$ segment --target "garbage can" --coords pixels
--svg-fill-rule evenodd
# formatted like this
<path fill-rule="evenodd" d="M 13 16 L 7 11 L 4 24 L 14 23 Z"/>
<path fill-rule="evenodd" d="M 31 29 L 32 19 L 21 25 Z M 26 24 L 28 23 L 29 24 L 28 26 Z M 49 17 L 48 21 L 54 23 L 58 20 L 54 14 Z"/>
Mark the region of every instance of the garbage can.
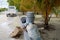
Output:
<path fill-rule="evenodd" d="M 26 23 L 34 23 L 34 21 L 35 15 L 34 17 L 34 12 L 27 12 L 26 15 Z"/>

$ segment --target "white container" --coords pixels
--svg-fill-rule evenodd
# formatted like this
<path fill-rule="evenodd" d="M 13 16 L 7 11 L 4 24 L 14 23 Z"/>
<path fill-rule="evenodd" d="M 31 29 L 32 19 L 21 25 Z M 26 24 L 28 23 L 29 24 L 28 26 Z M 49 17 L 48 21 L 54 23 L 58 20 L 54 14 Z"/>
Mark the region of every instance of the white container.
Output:
<path fill-rule="evenodd" d="M 24 31 L 24 40 L 31 40 L 28 34 L 28 32 Z"/>
<path fill-rule="evenodd" d="M 29 22 L 29 26 L 28 24 L 26 28 L 29 36 L 32 40 L 41 40 L 40 34 L 38 30 L 37 25 L 30 23 Z"/>

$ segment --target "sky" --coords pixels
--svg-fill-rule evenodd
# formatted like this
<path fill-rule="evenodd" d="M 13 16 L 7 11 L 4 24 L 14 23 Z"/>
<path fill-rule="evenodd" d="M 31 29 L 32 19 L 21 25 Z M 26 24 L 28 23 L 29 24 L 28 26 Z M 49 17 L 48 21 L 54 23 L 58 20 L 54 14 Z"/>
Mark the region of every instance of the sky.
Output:
<path fill-rule="evenodd" d="M 7 0 L 0 0 L 0 8 L 8 8 L 8 5 Z"/>

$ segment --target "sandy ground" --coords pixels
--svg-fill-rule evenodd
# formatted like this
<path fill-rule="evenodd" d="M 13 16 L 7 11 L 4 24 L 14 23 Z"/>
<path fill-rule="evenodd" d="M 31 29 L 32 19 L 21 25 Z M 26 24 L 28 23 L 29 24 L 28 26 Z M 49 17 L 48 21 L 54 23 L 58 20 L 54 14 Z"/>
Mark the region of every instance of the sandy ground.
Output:
<path fill-rule="evenodd" d="M 6 15 L 0 15 L 0 40 L 19 40 L 17 39 L 11 38 L 9 34 L 15 29 L 15 27 L 20 25 L 19 22 L 19 17 L 18 16 L 13 18 L 8 17 L 10 18 L 6 17 Z M 21 39 L 20 38 L 20 40 L 21 40 Z"/>
<path fill-rule="evenodd" d="M 18 39 L 11 38 L 9 35 L 14 29 L 16 26 L 20 26 L 19 21 L 19 17 L 18 16 L 13 18 L 7 18 L 6 15 L 0 15 L 0 40 L 22 40 L 23 38 L 22 37 Z M 50 22 L 48 23 L 52 25 L 51 26 L 55 28 L 55 30 L 51 30 L 51 31 L 44 30 L 45 32 L 45 34 L 41 34 L 43 40 L 60 40 L 60 18 L 51 18 Z M 42 18 L 41 18 L 38 16 L 36 16 L 36 17 L 35 21 L 36 19 L 35 23 L 43 24 L 41 23 L 43 23 Z"/>
<path fill-rule="evenodd" d="M 41 35 L 43 35 L 43 39 L 46 40 L 60 40 L 60 18 L 51 18 L 50 23 L 49 21 L 50 26 L 54 28 L 55 30 L 46 31 L 45 29 L 45 32 L 47 33 L 43 34 Z"/>

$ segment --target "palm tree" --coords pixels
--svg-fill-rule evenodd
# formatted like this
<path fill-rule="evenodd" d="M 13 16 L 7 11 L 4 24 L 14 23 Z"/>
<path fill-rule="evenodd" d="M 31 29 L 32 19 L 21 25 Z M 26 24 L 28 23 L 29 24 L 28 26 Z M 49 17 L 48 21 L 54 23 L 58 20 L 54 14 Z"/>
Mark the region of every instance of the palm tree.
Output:
<path fill-rule="evenodd" d="M 60 0 L 37 0 L 37 4 L 39 4 L 37 6 L 39 7 L 43 14 L 45 19 L 45 28 L 48 29 L 49 29 L 49 25 L 48 24 L 50 19 L 49 15 L 52 11 L 53 12 L 57 15 L 58 13 L 57 9 L 60 5 Z"/>

